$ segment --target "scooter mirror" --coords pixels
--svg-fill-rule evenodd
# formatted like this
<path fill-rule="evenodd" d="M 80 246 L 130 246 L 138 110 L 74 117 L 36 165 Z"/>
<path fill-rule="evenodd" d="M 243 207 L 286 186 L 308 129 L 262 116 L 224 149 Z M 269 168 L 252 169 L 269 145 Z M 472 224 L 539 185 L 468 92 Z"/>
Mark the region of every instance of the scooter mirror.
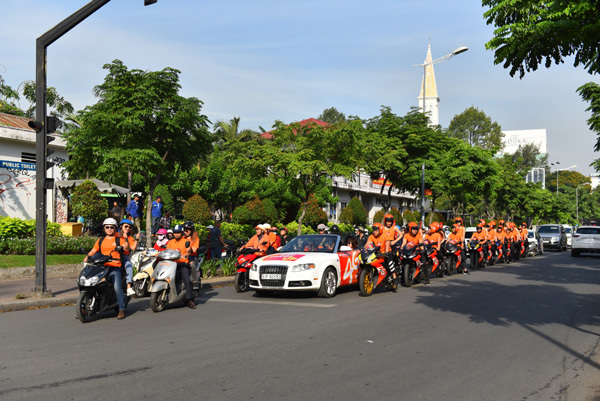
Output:
<path fill-rule="evenodd" d="M 117 246 L 115 249 L 115 251 L 120 252 L 124 249 L 123 248 L 122 246 Z"/>
<path fill-rule="evenodd" d="M 190 241 L 186 241 L 185 246 L 187 249 L 190 245 Z"/>

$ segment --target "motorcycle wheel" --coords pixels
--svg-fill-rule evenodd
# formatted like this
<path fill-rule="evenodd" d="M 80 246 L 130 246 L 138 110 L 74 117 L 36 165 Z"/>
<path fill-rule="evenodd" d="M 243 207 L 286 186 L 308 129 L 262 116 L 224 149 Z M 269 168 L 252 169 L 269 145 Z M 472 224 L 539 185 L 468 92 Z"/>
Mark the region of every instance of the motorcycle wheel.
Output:
<path fill-rule="evenodd" d="M 146 296 L 147 292 L 147 282 L 144 280 L 138 280 L 133 283 L 133 288 L 135 292 L 135 297 L 139 298 L 142 297 Z"/>
<path fill-rule="evenodd" d="M 471 253 L 470 262 L 470 266 L 472 270 L 475 270 L 477 266 L 476 258 L 477 259 L 475 252 L 474 251 Z"/>
<path fill-rule="evenodd" d="M 321 286 L 318 292 L 318 296 L 324 298 L 330 298 L 336 295 L 337 287 L 337 275 L 335 271 L 330 267 L 325 270 L 321 282 Z"/>
<path fill-rule="evenodd" d="M 372 270 L 368 269 L 362 269 L 359 278 L 359 287 L 360 293 L 364 296 L 368 296 L 372 295 L 374 288 L 374 278 L 372 272 Z"/>
<path fill-rule="evenodd" d="M 234 280 L 234 286 L 237 292 L 239 293 L 248 291 L 249 287 L 248 273 L 236 273 Z"/>
<path fill-rule="evenodd" d="M 407 287 L 411 287 L 412 283 L 412 275 L 411 268 L 410 264 L 407 263 L 403 265 L 403 275 L 404 285 Z"/>
<path fill-rule="evenodd" d="M 85 323 L 92 321 L 96 312 L 94 310 L 90 310 L 89 307 L 92 302 L 94 298 L 93 295 L 87 292 L 81 292 L 78 297 L 76 303 L 76 315 L 80 322 Z"/>
<path fill-rule="evenodd" d="M 444 271 L 442 267 L 442 263 L 440 263 L 439 262 L 438 267 L 435 272 L 436 276 L 439 278 L 443 277 L 444 275 Z"/>
<path fill-rule="evenodd" d="M 455 268 L 456 265 L 455 258 L 454 256 L 450 256 L 447 260 L 447 269 L 446 271 L 447 275 L 453 275 Z"/>
<path fill-rule="evenodd" d="M 153 312 L 158 313 L 156 312 L 160 312 L 164 310 L 166 305 L 166 300 L 162 299 L 162 294 L 166 292 L 168 290 L 164 290 L 161 292 L 152 292 L 150 295 L 150 306 Z"/>

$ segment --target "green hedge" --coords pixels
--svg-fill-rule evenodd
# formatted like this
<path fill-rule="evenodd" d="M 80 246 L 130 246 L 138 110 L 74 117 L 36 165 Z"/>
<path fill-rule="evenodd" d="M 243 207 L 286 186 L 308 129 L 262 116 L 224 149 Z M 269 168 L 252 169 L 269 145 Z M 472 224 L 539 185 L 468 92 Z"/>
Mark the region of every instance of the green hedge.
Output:
<path fill-rule="evenodd" d="M 0 216 L 0 238 L 27 238 L 35 236 L 36 220 L 25 220 L 10 217 Z M 58 236 L 62 236 L 61 228 L 60 224 L 56 223 L 47 222 L 47 235 L 53 237 Z"/>
<path fill-rule="evenodd" d="M 60 237 L 48 237 L 47 242 L 47 254 L 84 254 L 91 250 L 97 238 L 95 237 L 74 237 L 62 236 Z M 35 255 L 35 238 L 0 238 L 0 254 L 25 255 Z"/>

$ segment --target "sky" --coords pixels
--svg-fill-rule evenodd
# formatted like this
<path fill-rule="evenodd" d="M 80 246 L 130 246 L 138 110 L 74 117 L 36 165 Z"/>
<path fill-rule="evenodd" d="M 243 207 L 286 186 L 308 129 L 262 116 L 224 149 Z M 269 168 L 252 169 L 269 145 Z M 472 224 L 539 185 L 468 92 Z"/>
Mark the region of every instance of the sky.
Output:
<path fill-rule="evenodd" d="M 156 4 L 145 7 L 142 0 L 112 0 L 50 46 L 47 55 L 47 86 L 52 86 L 78 110 L 95 103 L 93 88 L 103 82 L 106 72 L 102 66 L 118 58 L 130 69 L 155 70 L 171 67 L 180 70 L 181 96 L 200 98 L 204 103 L 202 111 L 212 123 L 240 116 L 242 128 L 269 130 L 277 119 L 286 123 L 319 117 L 325 108 L 334 107 L 345 114 L 367 119 L 378 115 L 382 106 L 389 106 L 397 115 L 405 115 L 418 101 L 424 69 L 413 65 L 423 63 L 430 42 L 434 59 L 450 53 L 459 46 L 468 46 L 468 51 L 434 67 L 440 104 L 440 125 L 446 128 L 454 116 L 473 106 L 481 110 L 505 130 L 547 129 L 549 160 L 587 175 L 595 171 L 588 165 L 600 155 L 593 152 L 596 136 L 585 123 L 590 114 L 575 89 L 594 79 L 581 68 L 573 68 L 573 59 L 528 74 L 522 79 L 512 76 L 500 65 L 494 65 L 494 52 L 485 49 L 485 43 L 493 37 L 493 27 L 487 25 L 483 16 L 485 10 L 478 1 L 338 0 L 253 0 L 159 0 Z M 86 4 L 88 0 L 0 0 L 0 73 L 6 84 L 16 88 L 24 81 L 35 79 L 35 42 L 37 38 Z"/>

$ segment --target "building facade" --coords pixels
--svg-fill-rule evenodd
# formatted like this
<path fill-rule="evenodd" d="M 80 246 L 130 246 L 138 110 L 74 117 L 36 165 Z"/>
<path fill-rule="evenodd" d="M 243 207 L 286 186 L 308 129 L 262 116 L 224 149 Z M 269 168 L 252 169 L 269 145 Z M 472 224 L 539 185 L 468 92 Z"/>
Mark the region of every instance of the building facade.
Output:
<path fill-rule="evenodd" d="M 0 113 L 0 216 L 16 217 L 22 219 L 36 219 L 36 203 L 36 132 L 26 125 L 31 119 Z M 48 172 L 48 177 L 57 180 L 66 179 L 66 173 L 61 166 L 68 158 L 63 139 L 59 136 L 49 144 L 49 148 L 55 151 L 50 158 L 56 163 Z M 48 191 L 47 215 L 49 221 L 66 221 L 66 216 L 56 216 L 53 199 L 61 203 L 61 196 L 53 189 Z M 61 213 L 65 213 L 64 209 L 60 209 Z"/>

